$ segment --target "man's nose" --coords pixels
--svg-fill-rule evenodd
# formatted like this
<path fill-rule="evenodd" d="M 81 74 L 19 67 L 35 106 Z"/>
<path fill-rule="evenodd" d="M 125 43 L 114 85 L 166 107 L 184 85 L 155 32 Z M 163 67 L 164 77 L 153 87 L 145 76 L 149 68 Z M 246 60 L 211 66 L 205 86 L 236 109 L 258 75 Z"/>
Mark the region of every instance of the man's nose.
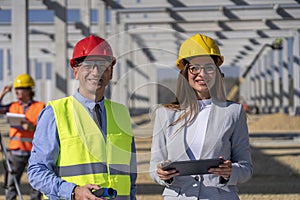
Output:
<path fill-rule="evenodd" d="M 104 68 L 99 66 L 96 64 L 94 64 L 92 70 L 94 73 L 97 73 L 102 75 L 105 70 Z"/>

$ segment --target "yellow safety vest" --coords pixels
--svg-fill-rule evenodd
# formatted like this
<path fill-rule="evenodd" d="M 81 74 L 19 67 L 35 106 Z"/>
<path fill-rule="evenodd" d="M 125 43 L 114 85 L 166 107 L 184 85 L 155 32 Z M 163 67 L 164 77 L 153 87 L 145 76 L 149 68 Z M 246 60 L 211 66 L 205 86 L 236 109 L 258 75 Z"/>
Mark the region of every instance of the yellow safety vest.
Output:
<path fill-rule="evenodd" d="M 102 187 L 110 187 L 117 190 L 118 196 L 122 197 L 130 196 L 130 190 L 131 186 L 130 177 L 130 164 L 132 148 L 131 149 L 132 137 L 133 138 L 129 112 L 127 108 L 120 104 L 106 100 L 104 103 L 106 111 L 107 131 L 107 138 L 106 143 L 100 130 L 95 122 L 84 107 L 74 97 L 70 96 L 65 98 L 49 102 L 53 109 L 56 121 L 60 143 L 60 153 L 57 162 L 56 174 L 66 181 L 75 183 L 80 186 L 88 184 L 96 184 Z"/>

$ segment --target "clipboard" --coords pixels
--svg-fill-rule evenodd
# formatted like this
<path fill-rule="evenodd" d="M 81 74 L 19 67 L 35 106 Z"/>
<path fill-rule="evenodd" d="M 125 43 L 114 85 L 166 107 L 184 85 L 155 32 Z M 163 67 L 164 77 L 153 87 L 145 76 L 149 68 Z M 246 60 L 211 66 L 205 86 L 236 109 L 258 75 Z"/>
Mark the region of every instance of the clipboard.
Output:
<path fill-rule="evenodd" d="M 8 121 L 11 127 L 21 127 L 22 125 L 22 123 L 27 122 L 25 115 L 26 114 L 20 114 L 7 112 L 6 115 Z"/>
<path fill-rule="evenodd" d="M 181 161 L 167 162 L 162 165 L 162 169 L 164 170 L 168 170 L 175 169 L 180 173 L 179 176 L 194 175 L 206 174 L 210 174 L 208 171 L 209 168 L 216 168 L 225 161 L 221 158 L 215 158 L 213 159 L 191 160 L 185 161 Z"/>

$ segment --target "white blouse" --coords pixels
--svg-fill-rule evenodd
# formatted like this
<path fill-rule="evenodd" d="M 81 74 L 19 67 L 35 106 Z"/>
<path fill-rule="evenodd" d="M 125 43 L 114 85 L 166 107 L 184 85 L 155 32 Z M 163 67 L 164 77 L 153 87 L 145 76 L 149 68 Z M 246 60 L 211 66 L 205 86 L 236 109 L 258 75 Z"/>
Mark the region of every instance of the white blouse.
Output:
<path fill-rule="evenodd" d="M 197 116 L 195 120 L 191 125 L 187 126 L 187 142 L 190 149 L 194 155 L 196 159 L 200 159 L 200 157 L 204 141 L 207 125 L 209 115 L 211 108 L 211 99 L 207 99 L 205 100 L 201 100 L 197 101 L 199 102 L 200 111 Z"/>

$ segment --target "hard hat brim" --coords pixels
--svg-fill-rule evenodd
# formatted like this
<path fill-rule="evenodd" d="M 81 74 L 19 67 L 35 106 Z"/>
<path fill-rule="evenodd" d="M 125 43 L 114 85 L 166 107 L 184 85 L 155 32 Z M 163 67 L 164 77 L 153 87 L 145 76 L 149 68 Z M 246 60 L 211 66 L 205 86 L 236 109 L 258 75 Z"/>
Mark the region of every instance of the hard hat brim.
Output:
<path fill-rule="evenodd" d="M 216 64 L 219 68 L 223 63 L 224 61 L 224 57 L 222 55 L 214 54 L 216 55 L 212 54 L 206 54 L 208 55 L 203 55 L 193 56 L 185 58 L 181 58 L 177 59 L 176 64 L 176 65 L 179 70 L 183 70 L 185 66 L 184 67 L 184 63 L 183 60 L 185 59 L 189 59 L 193 57 L 211 56 L 215 56 L 219 59 L 218 60 Z"/>
<path fill-rule="evenodd" d="M 71 59 L 70 62 L 71 67 L 73 68 L 77 66 L 79 59 L 81 63 L 84 60 L 102 60 L 104 57 L 105 59 L 110 61 L 112 66 L 114 66 L 116 63 L 116 58 L 111 56 L 103 56 L 95 55 L 92 55 L 88 56 L 84 56 L 77 58 Z"/>

